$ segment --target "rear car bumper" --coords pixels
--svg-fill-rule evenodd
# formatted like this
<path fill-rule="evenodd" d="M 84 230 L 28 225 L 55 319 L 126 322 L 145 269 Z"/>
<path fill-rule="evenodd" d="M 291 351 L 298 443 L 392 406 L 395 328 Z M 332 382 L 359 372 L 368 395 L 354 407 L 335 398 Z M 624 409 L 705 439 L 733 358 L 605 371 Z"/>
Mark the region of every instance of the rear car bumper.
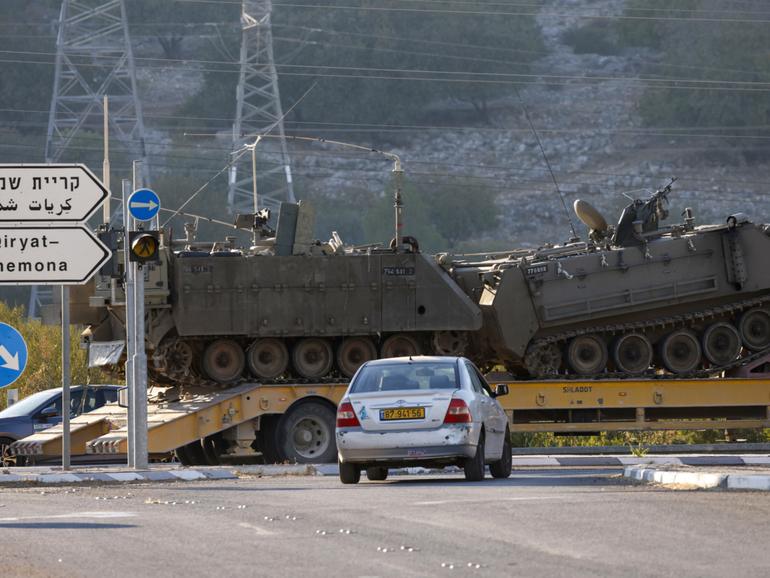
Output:
<path fill-rule="evenodd" d="M 480 428 L 478 424 L 461 424 L 441 427 L 433 430 L 414 430 L 379 432 L 364 431 L 359 428 L 341 428 L 336 431 L 336 440 L 340 461 L 354 463 L 382 462 L 387 463 L 416 463 L 434 461 L 449 461 L 473 457 L 476 451 Z"/>

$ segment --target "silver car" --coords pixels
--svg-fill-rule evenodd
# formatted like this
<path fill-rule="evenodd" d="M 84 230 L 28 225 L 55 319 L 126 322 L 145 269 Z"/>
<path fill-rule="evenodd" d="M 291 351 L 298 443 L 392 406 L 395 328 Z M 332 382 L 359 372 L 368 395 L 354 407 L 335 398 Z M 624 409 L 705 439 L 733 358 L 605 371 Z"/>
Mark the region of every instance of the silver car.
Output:
<path fill-rule="evenodd" d="M 437 467 L 457 465 L 463 468 L 467 480 L 476 481 L 484 479 L 486 463 L 494 477 L 507 478 L 511 472 L 511 450 L 507 416 L 495 398 L 508 393 L 507 384 L 498 385 L 494 392 L 474 364 L 462 357 L 411 357 L 382 359 L 366 362 L 355 374 L 338 408 L 336 436 L 340 477 L 343 484 L 357 483 L 364 469 L 369 480 L 385 480 L 390 467 L 418 466 Z"/>

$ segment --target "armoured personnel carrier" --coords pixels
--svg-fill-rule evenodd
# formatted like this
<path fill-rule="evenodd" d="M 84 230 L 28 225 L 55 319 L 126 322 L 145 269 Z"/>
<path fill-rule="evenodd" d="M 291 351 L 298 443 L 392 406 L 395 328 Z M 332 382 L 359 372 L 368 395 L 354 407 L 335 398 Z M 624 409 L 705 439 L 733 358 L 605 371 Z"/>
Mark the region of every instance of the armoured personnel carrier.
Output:
<path fill-rule="evenodd" d="M 397 246 L 345 246 L 337 235 L 325 244 L 312 239 L 314 214 L 309 204 L 282 203 L 275 232 L 267 227 L 268 213 L 243 216 L 255 233 L 251 247 L 237 248 L 234 236 L 221 243 L 197 242 L 193 227 L 188 227 L 186 239 L 163 239 L 160 263 L 145 265 L 146 340 L 151 372 L 158 379 L 167 381 L 232 383 L 247 378 L 263 381 L 290 379 L 321 381 L 333 377 L 351 377 L 362 363 L 372 358 L 456 352 L 461 333 L 481 330 L 481 310 L 430 255 L 420 253 L 415 239 L 405 236 Z M 88 324 L 92 342 L 111 341 L 125 335 L 125 300 L 119 281 L 122 270 L 103 271 L 87 299 L 89 307 L 80 307 L 73 311 L 73 321 Z M 121 237 L 105 230 L 103 236 Z"/>
<path fill-rule="evenodd" d="M 590 204 L 579 200 L 574 205 L 578 217 L 590 230 L 588 242 L 573 240 L 565 245 L 510 252 L 482 262 L 439 255 L 439 261 L 481 308 L 484 318 L 483 330 L 471 336 L 472 357 L 487 366 L 500 364 L 521 377 L 545 377 L 570 374 L 582 377 L 611 377 L 665 372 L 679 376 L 713 374 L 766 354 L 770 348 L 770 270 L 766 264 L 770 249 L 770 226 L 752 224 L 744 214 L 730 215 L 723 225 L 696 226 L 691 208 L 684 211 L 684 223 L 665 227 L 661 223 L 667 216 L 671 183 L 645 200 L 635 200 L 625 208 L 616 226 L 610 226 Z"/>

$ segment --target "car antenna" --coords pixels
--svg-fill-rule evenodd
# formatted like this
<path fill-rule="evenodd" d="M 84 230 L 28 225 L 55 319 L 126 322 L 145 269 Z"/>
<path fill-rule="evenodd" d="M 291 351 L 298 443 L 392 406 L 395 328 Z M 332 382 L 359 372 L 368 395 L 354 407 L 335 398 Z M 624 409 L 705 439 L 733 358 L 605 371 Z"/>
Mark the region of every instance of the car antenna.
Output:
<path fill-rule="evenodd" d="M 569 211 L 566 205 L 563 194 L 561 190 L 543 146 L 538 133 L 530 117 L 526 106 L 517 87 L 513 86 L 529 126 L 533 133 L 552 179 L 569 223 L 572 234 L 574 240 L 579 241 L 580 237 L 578 236 Z"/>

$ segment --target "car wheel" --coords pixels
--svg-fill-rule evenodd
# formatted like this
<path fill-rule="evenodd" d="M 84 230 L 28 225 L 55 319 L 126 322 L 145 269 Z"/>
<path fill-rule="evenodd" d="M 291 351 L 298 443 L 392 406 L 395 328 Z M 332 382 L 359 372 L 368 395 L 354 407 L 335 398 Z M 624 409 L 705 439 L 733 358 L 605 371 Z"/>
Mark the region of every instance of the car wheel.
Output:
<path fill-rule="evenodd" d="M 388 468 L 384 467 L 370 467 L 366 469 L 366 473 L 368 480 L 373 481 L 383 481 L 387 479 L 388 473 Z"/>
<path fill-rule="evenodd" d="M 357 465 L 338 461 L 340 481 L 344 484 L 354 484 L 359 483 L 361 471 Z"/>
<path fill-rule="evenodd" d="M 510 477 L 512 470 L 512 451 L 510 439 L 510 434 L 508 428 L 506 428 L 504 441 L 501 459 L 490 464 L 490 472 L 493 477 L 504 479 Z"/>
<path fill-rule="evenodd" d="M 483 481 L 485 473 L 484 448 L 484 444 L 485 438 L 483 430 L 480 434 L 475 455 L 471 458 L 466 459 L 463 465 L 465 479 L 469 481 Z"/>

